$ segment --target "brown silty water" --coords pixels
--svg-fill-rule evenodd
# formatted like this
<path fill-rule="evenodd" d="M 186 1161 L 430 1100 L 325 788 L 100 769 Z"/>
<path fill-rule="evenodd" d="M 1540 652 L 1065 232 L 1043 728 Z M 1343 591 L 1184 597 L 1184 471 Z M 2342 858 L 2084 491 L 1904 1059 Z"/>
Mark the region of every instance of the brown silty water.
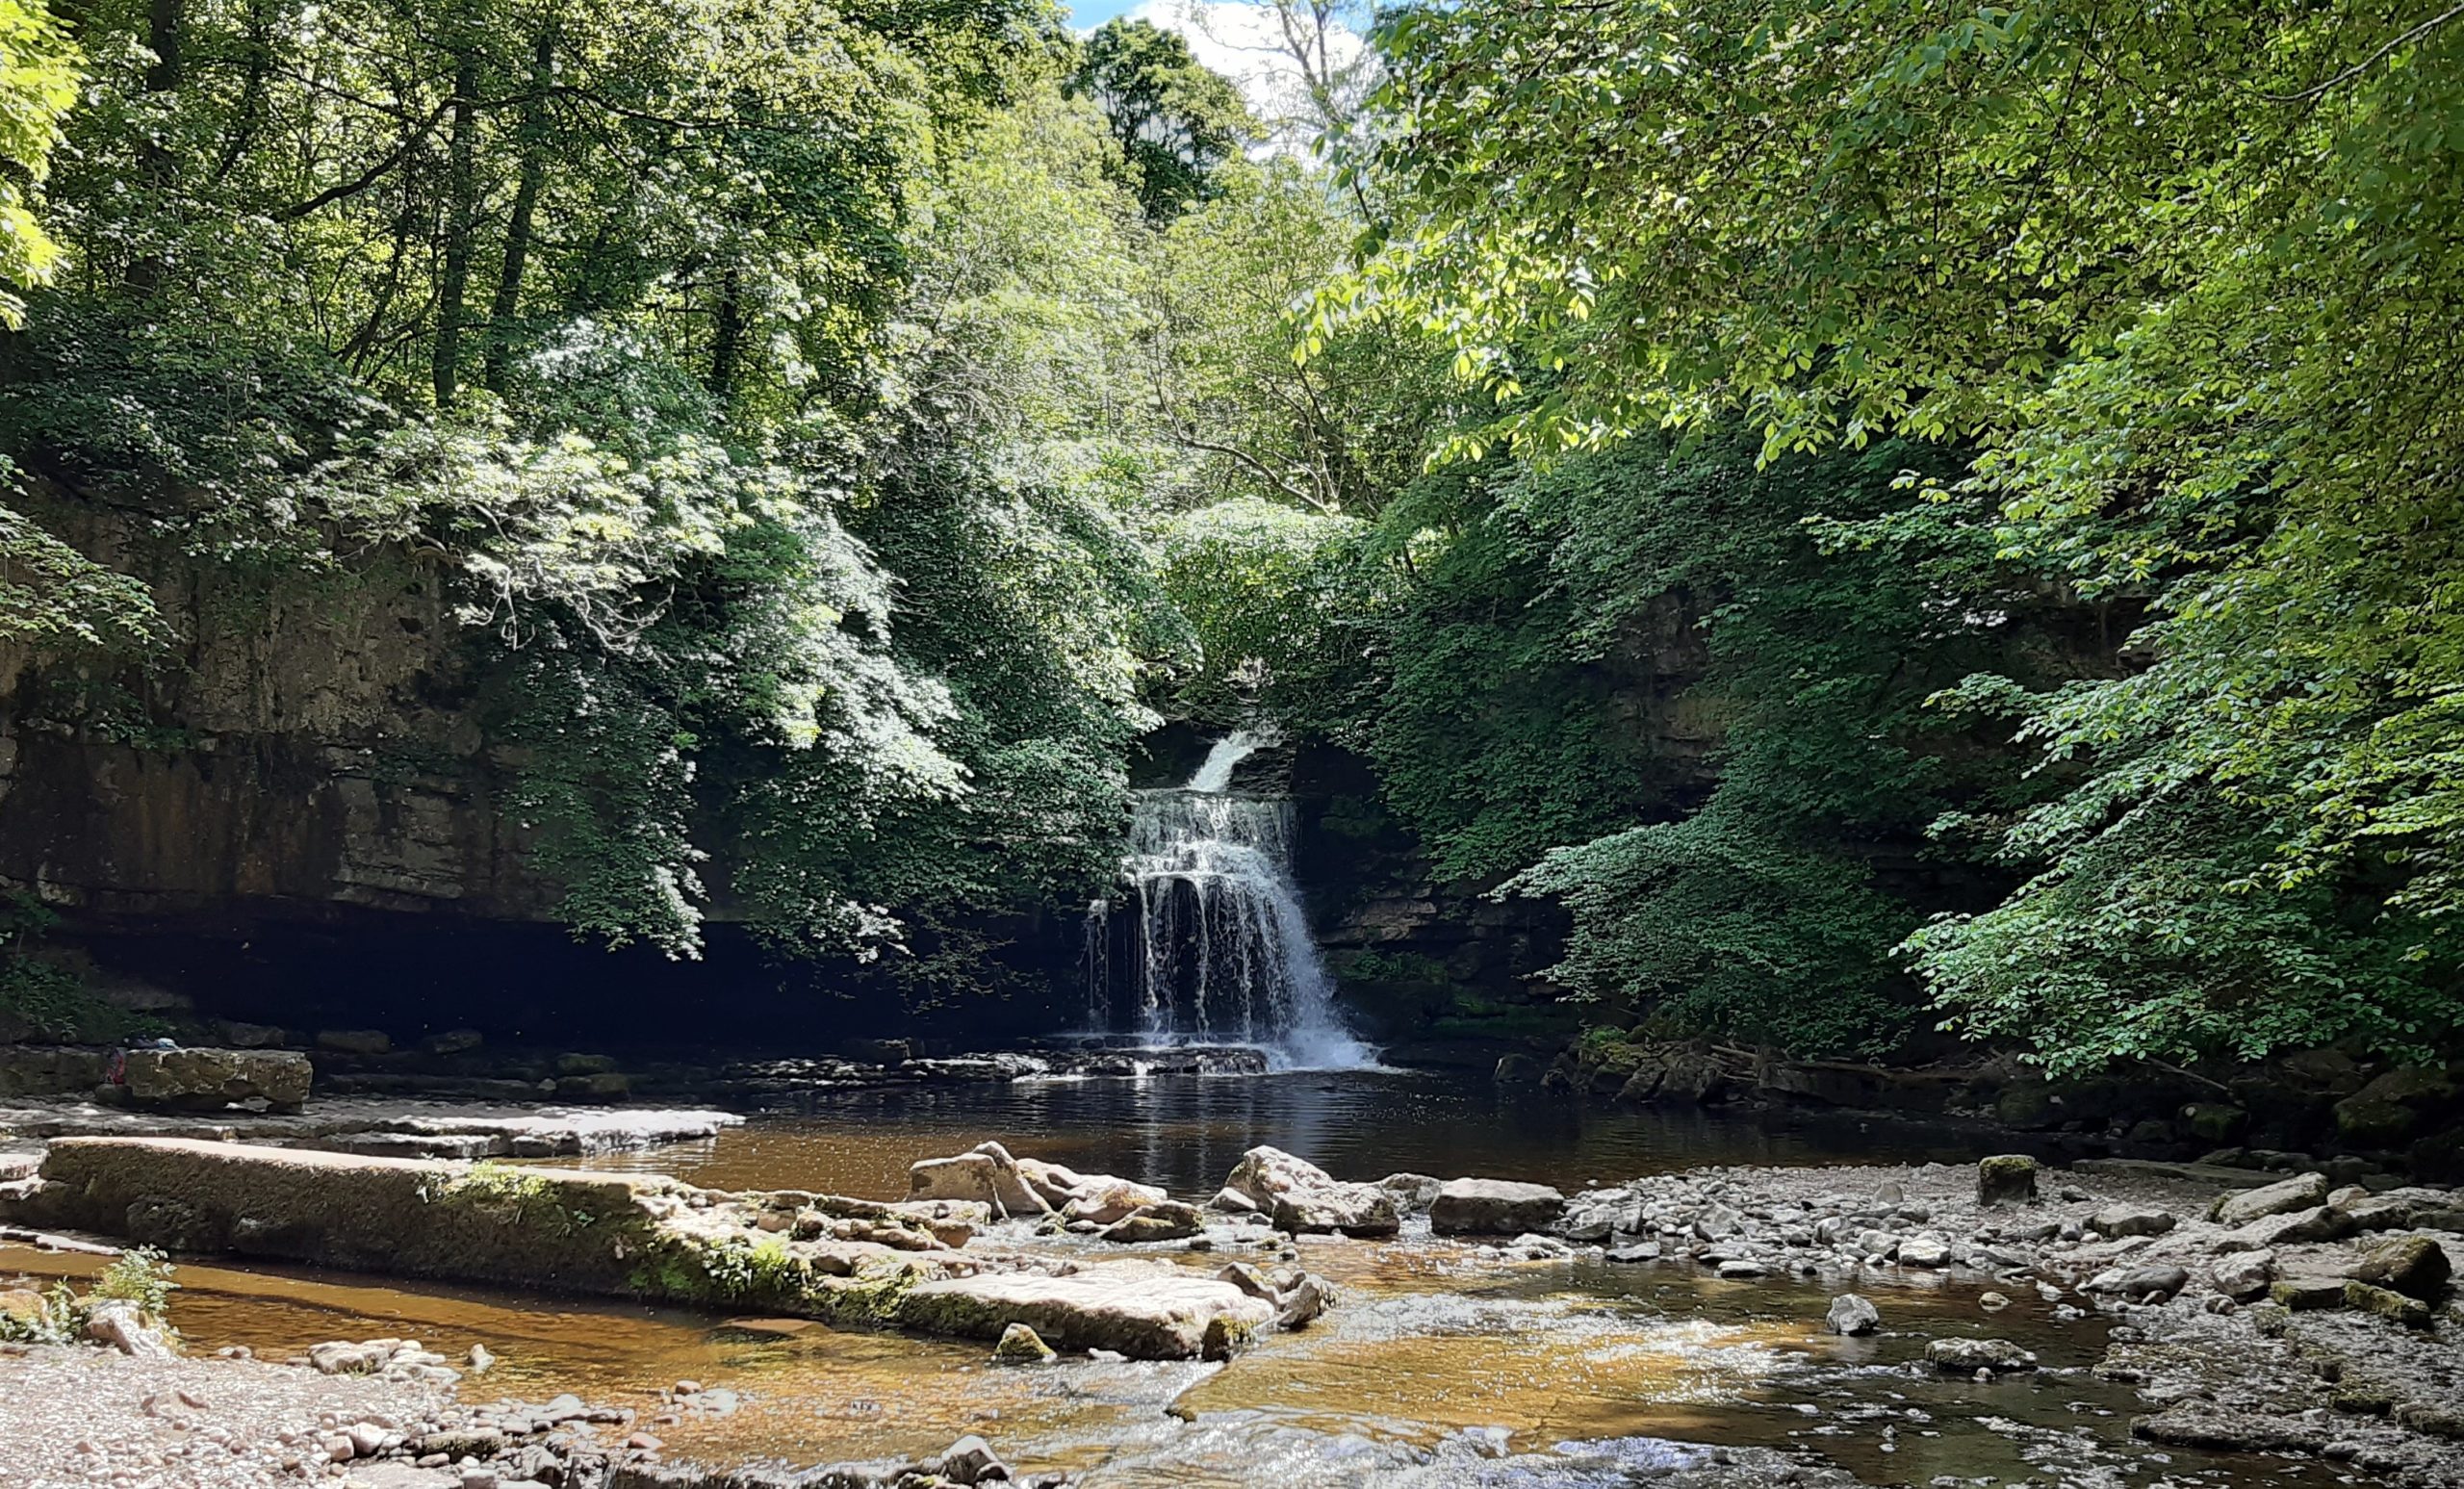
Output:
<path fill-rule="evenodd" d="M 687 1378 L 732 1393 L 739 1404 L 653 1426 L 677 1457 L 803 1462 L 930 1453 L 964 1432 L 984 1433 L 1019 1471 L 1071 1470 L 1091 1485 L 1625 1484 L 1664 1450 L 1657 1440 L 1808 1448 L 1873 1484 L 2241 1485 L 2335 1482 L 2322 1470 L 2251 1455 L 2198 1455 L 2134 1443 L 2125 1430 L 2131 1393 L 2090 1376 L 2108 1324 L 2094 1316 L 2066 1323 L 2023 1289 L 2010 1310 L 1987 1315 L 1976 1286 L 1856 1284 L 1882 1307 L 1885 1333 L 1853 1341 L 1825 1333 L 1821 1316 L 1835 1286 L 1784 1279 L 1723 1282 L 1681 1264 L 1504 1263 L 1471 1246 L 1409 1234 L 1394 1244 L 1304 1239 L 1300 1263 L 1341 1286 L 1340 1306 L 1306 1331 L 1274 1335 L 1228 1365 L 1066 1360 L 1044 1369 L 992 1366 L 984 1345 L 834 1330 L 816 1324 L 275 1269 L 183 1265 L 171 1315 L 195 1348 L 237 1344 L 281 1358 L 324 1339 L 404 1336 L 453 1355 L 484 1343 L 500 1362 L 461 1389 L 474 1401 L 574 1393 L 660 1415 L 663 1388 Z M 1401 1169 L 1536 1178 L 1567 1186 L 1702 1164 L 1966 1159 L 1954 1139 L 1921 1132 L 1603 1113 L 1466 1082 L 1363 1073 L 860 1092 L 694 1143 L 592 1161 L 729 1189 L 801 1188 L 886 1199 L 903 1194 L 906 1164 L 996 1136 L 1019 1151 L 1205 1197 L 1245 1146 L 1273 1142 L 1356 1179 Z M 2046 1370 L 1988 1384 L 1939 1376 L 1921 1364 L 1926 1340 L 1953 1332 L 2009 1337 L 2040 1354 Z M 85 1260 L 0 1248 L 0 1271 L 82 1271 Z M 1191 1265 L 1219 1266 L 1222 1254 L 1176 1253 Z"/>

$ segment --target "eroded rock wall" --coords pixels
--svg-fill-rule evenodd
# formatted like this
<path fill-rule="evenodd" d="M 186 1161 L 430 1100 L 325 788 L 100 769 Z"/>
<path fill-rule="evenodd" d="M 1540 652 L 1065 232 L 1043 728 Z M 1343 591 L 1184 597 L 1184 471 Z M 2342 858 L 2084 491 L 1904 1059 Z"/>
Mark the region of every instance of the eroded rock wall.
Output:
<path fill-rule="evenodd" d="M 522 845 L 496 807 L 506 761 L 486 748 L 467 648 L 437 565 L 404 553 L 372 550 L 328 575 L 259 574 L 245 564 L 194 558 L 147 531 L 137 515 L 61 501 L 43 517 L 86 552 L 146 578 L 172 640 L 165 656 L 120 667 L 38 658 L 22 647 L 0 648 L 0 886 L 30 887 L 88 928 L 191 916 L 226 924 L 355 909 L 537 919 L 552 896 L 524 871 Z"/>

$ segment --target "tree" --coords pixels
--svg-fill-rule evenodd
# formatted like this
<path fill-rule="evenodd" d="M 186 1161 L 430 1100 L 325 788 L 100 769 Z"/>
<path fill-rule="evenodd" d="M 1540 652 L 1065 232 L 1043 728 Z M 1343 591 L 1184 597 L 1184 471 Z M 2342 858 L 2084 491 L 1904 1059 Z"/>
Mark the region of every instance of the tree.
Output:
<path fill-rule="evenodd" d="M 1071 90 L 1094 100 L 1106 118 L 1128 167 L 1128 180 L 1151 220 L 1166 221 L 1216 193 L 1216 173 L 1256 132 L 1239 93 L 1229 82 L 1196 63 L 1184 38 L 1142 20 L 1120 18 L 1106 23 L 1084 41 Z"/>
<path fill-rule="evenodd" d="M 52 152 L 62 138 L 61 125 L 76 96 L 78 54 L 50 18 L 40 0 L 0 0 L 0 326 L 13 328 L 23 324 L 23 289 L 48 282 L 57 267 L 58 248 L 36 217 L 34 192 L 47 176 Z"/>
<path fill-rule="evenodd" d="M 1219 194 L 1167 225 L 1144 258 L 1138 336 L 1147 396 L 1171 440 L 1219 466 L 1219 490 L 1250 491 L 1327 514 L 1368 516 L 1417 474 L 1431 431 L 1450 417 L 1452 391 L 1429 341 L 1393 322 L 1348 324 L 1313 344 L 1305 313 L 1317 288 L 1345 268 L 1355 224 L 1318 177 L 1287 158 L 1223 171 Z"/>
<path fill-rule="evenodd" d="M 2464 123 L 2464 33 L 2453 11 L 2379 4 L 1903 6 L 1874 0 L 1636 2 L 1561 11 L 1492 3 L 1407 8 L 1389 22 L 1380 128 L 1356 164 L 1397 193 L 1352 306 L 1414 318 L 1450 342 L 1459 372 L 1504 400 L 1460 446 L 1510 441 L 1537 452 L 1605 444 L 1643 427 L 1744 420 L 1770 454 L 1900 434 L 1978 442 L 1975 471 L 1914 499 L 1999 522 L 2002 552 L 2085 602 L 2117 601 L 2144 615 L 2125 676 L 2076 680 L 2038 697 L 1986 678 L 1964 693 L 2018 714 L 2069 790 L 2003 823 L 2013 865 L 2039 871 L 2002 911 L 1932 928 L 1912 947 L 1949 1007 L 1999 1031 L 2029 1029 L 2032 924 L 2094 938 L 2102 977 L 2030 1035 L 2066 1062 L 2359 1035 L 2386 1043 L 2457 1026 L 2453 912 L 2464 908 L 2463 626 L 2451 593 L 2464 538 L 2454 481 L 2464 432 L 2446 389 L 2464 369 L 2464 349 L 2432 329 L 2464 321 L 2464 163 L 2446 143 Z M 2400 947 L 2400 975 L 2365 985 L 2283 973 L 2352 929 Z M 2298 1017 L 2252 1021 L 2241 1011 L 2297 989 Z"/>

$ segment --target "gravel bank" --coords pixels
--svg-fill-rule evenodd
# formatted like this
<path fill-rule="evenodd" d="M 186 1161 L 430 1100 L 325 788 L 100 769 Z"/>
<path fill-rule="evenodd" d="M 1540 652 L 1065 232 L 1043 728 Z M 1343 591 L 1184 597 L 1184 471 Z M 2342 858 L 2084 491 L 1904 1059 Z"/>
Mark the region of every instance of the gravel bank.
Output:
<path fill-rule="evenodd" d="M 278 1485 L 294 1489 L 310 1480 L 298 1468 L 304 1460 L 320 1477 L 328 1464 L 337 1479 L 347 1474 L 318 1443 L 326 1432 L 365 1423 L 392 1432 L 433 1419 L 449 1398 L 442 1386 L 375 1377 L 334 1376 L 249 1360 L 208 1358 L 139 1358 L 87 1347 L 33 1347 L 0 1355 L 0 1445 L 4 1445 L 9 1483 L 31 1489 L 90 1489 L 100 1484 L 143 1489 L 244 1489 Z"/>

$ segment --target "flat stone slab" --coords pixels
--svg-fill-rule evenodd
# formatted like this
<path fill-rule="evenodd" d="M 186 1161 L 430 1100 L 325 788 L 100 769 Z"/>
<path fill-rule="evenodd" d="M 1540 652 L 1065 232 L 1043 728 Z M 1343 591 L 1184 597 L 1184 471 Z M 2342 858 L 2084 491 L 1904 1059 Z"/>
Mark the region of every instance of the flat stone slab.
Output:
<path fill-rule="evenodd" d="M 360 1150 L 414 1157 L 578 1157 L 706 1139 L 744 1120 L 738 1115 L 711 1110 L 428 1102 L 321 1096 L 304 1113 L 188 1113 L 134 1110 L 81 1100 L 23 1101 L 0 1107 L 0 1128 L 26 1140 L 91 1136 L 213 1138 L 289 1146 Z"/>
<path fill-rule="evenodd" d="M 833 1324 L 996 1339 L 1014 1322 L 1067 1348 L 1108 1348 L 1135 1358 L 1223 1358 L 1277 1323 L 1278 1305 L 1222 1280 L 1156 1261 L 1086 1264 L 1034 1251 L 962 1250 L 969 1226 L 899 1214 L 917 1207 L 847 1202 L 794 1192 L 742 1195 L 698 1189 L 670 1177 L 348 1154 L 178 1138 L 64 1138 L 51 1146 L 38 1177 L 0 1189 L 0 1225 L 87 1231 L 195 1254 L 228 1253 L 401 1276 L 475 1281 L 820 1320 Z"/>
<path fill-rule="evenodd" d="M 901 1306 L 901 1318 L 927 1332 L 997 1339 L 1012 1322 L 1024 1322 L 1054 1348 L 1074 1350 L 1105 1348 L 1138 1359 L 1225 1358 L 1272 1325 L 1274 1305 L 1216 1278 L 1172 1265 L 1115 1264 L 1059 1276 L 1020 1273 L 982 1275 L 926 1283 L 915 1288 Z"/>
<path fill-rule="evenodd" d="M 2239 1190 L 2259 1188 L 2286 1177 L 2282 1172 L 2185 1162 L 2118 1158 L 2091 1158 L 2077 1161 L 2068 1167 L 2077 1173 L 2113 1177 L 2185 1181 Z"/>

